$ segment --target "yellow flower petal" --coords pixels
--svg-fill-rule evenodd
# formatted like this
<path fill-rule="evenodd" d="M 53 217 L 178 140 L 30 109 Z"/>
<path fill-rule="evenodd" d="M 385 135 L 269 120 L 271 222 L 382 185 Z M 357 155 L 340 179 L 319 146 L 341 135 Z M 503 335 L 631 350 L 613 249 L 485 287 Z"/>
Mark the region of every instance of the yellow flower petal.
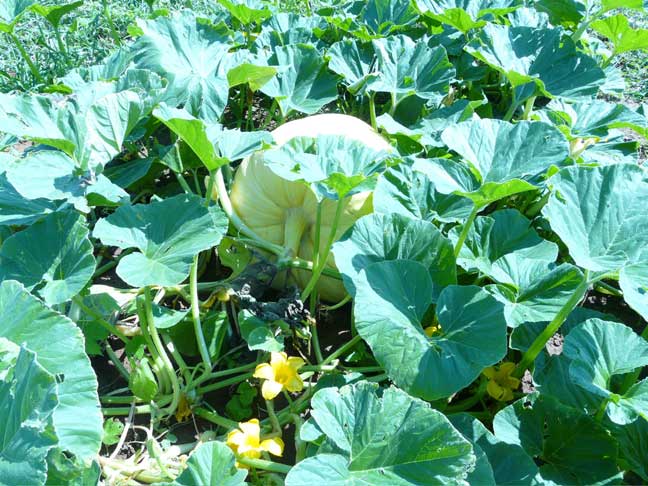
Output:
<path fill-rule="evenodd" d="M 253 375 L 256 379 L 257 378 L 269 380 L 275 380 L 275 370 L 270 364 L 266 363 L 258 364 Z"/>
<path fill-rule="evenodd" d="M 281 392 L 283 388 L 282 384 L 272 380 L 265 380 L 262 386 L 262 396 L 267 400 L 272 400 Z"/>
<path fill-rule="evenodd" d="M 512 362 L 505 362 L 501 364 L 499 368 L 500 372 L 506 375 L 510 375 L 515 369 L 516 368 L 516 364 Z"/>
<path fill-rule="evenodd" d="M 492 379 L 495 377 L 496 373 L 496 372 L 495 368 L 491 366 L 486 368 L 482 371 L 482 374 L 486 376 L 487 378 Z"/>
<path fill-rule="evenodd" d="M 296 371 L 300 369 L 301 367 L 305 365 L 305 361 L 302 358 L 298 357 L 289 357 L 287 361 L 289 367 Z"/>
<path fill-rule="evenodd" d="M 270 366 L 271 364 L 274 368 L 278 365 L 286 363 L 288 359 L 287 354 L 284 352 L 277 353 L 272 351 L 271 355 Z"/>
<path fill-rule="evenodd" d="M 302 390 L 303 388 L 303 381 L 299 375 L 295 374 L 295 376 L 291 377 L 284 385 L 287 391 L 292 392 L 298 392 Z"/>
<path fill-rule="evenodd" d="M 497 400 L 502 400 L 505 394 L 506 390 L 493 380 L 490 380 L 487 385 L 487 391 L 491 396 Z"/>
<path fill-rule="evenodd" d="M 234 448 L 238 448 L 245 440 L 245 435 L 239 430 L 234 430 L 229 433 L 227 437 L 226 444 L 230 446 L 234 446 Z"/>
<path fill-rule="evenodd" d="M 260 445 L 261 449 L 266 451 L 273 455 L 281 457 L 284 449 L 284 443 L 281 438 L 277 437 L 275 438 L 267 439 L 262 441 Z"/>
<path fill-rule="evenodd" d="M 257 448 L 252 448 L 247 450 L 239 452 L 239 455 L 250 458 L 255 459 L 257 459 L 261 457 L 261 450 Z"/>
<path fill-rule="evenodd" d="M 260 435 L 260 429 L 259 420 L 255 418 L 250 420 L 247 422 L 238 423 L 240 428 L 246 436 L 250 436 L 255 437 L 258 439 Z"/>

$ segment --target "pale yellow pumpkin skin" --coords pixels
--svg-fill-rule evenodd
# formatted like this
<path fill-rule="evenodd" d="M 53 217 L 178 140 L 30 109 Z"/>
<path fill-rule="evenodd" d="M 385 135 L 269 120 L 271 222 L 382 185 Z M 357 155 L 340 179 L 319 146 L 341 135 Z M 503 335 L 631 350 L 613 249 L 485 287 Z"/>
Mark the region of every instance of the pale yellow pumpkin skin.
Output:
<path fill-rule="evenodd" d="M 261 151 L 243 161 L 236 172 L 230 195 L 233 208 L 244 223 L 264 239 L 292 250 L 294 255 L 307 260 L 312 260 L 315 235 L 317 200 L 311 189 L 303 183 L 287 181 L 278 176 L 265 166 Z M 332 114 L 321 114 L 289 122 L 272 131 L 276 144 L 280 146 L 296 136 L 316 137 L 320 135 L 342 135 L 361 142 L 376 150 L 391 150 L 390 144 L 364 122 L 348 115 Z M 346 199 L 342 216 L 336 232 L 336 241 L 359 217 L 373 212 L 371 192 L 363 192 Z M 341 300 L 346 293 L 341 281 L 328 277 L 321 277 L 318 287 L 321 298 L 327 301 Z M 324 247 L 329 236 L 337 202 L 328 199 L 323 202 L 320 241 L 320 248 Z M 288 283 L 294 283 L 303 288 L 310 278 L 312 272 L 292 269 L 288 278 Z M 331 253 L 326 264 L 331 268 L 336 267 Z M 283 285 L 287 282 L 280 278 L 278 284 Z"/>

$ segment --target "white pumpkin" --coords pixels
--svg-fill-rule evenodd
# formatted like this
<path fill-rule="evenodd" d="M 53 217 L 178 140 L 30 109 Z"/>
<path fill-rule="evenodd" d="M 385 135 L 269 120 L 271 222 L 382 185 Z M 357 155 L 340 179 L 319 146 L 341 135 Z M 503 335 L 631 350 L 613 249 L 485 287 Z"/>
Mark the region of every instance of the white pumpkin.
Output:
<path fill-rule="evenodd" d="M 230 195 L 233 208 L 244 223 L 260 236 L 271 242 L 291 250 L 295 256 L 312 261 L 314 247 L 317 200 L 311 189 L 303 183 L 287 181 L 274 174 L 264 163 L 263 152 L 259 152 L 244 160 L 236 172 Z M 277 145 L 281 146 L 293 138 L 301 136 L 316 137 L 322 135 L 341 135 L 363 143 L 376 150 L 391 150 L 391 146 L 367 124 L 352 116 L 337 114 L 321 114 L 289 122 L 277 128 L 272 134 Z M 359 217 L 373 212 L 371 192 L 363 192 L 347 198 L 341 219 L 336 232 L 336 241 Z M 322 300 L 333 301 L 343 299 L 345 291 L 341 281 L 323 276 L 318 283 Z M 329 236 L 337 202 L 328 199 L 323 201 L 320 238 L 320 249 L 324 247 Z M 310 278 L 312 272 L 293 269 L 288 276 L 289 282 L 294 282 L 303 288 Z M 332 268 L 336 267 L 331 253 L 327 265 Z M 279 284 L 284 285 L 283 279 Z"/>

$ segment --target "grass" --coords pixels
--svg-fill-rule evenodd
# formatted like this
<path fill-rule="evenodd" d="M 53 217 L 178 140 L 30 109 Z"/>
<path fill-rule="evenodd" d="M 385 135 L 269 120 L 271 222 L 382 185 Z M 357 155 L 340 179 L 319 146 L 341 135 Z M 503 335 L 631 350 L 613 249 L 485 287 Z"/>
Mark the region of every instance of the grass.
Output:
<path fill-rule="evenodd" d="M 86 0 L 81 7 L 64 17 L 60 29 L 63 42 L 67 48 L 68 57 L 61 53 L 51 26 L 42 17 L 30 12 L 25 14 L 15 31 L 16 36 L 21 40 L 45 81 L 50 84 L 74 67 L 93 65 L 102 60 L 118 46 L 111 29 L 109 20 L 105 13 L 109 13 L 119 40 L 128 38 L 128 26 L 138 18 L 147 16 L 151 10 L 144 0 L 105 0 L 106 11 L 102 0 Z M 6 35 L 0 34 L 0 92 L 37 90 L 41 88 L 21 57 L 19 51 Z M 210 12 L 214 3 L 207 0 L 156 0 L 153 9 L 178 9 L 187 7 L 206 14 Z M 38 3 L 45 5 L 67 4 L 72 0 L 46 0 Z"/>
<path fill-rule="evenodd" d="M 637 103 L 648 103 L 648 50 L 630 52 L 620 55 L 615 65 L 622 70 L 627 86 L 624 98 L 632 104 Z M 648 13 L 631 10 L 626 10 L 622 13 L 627 16 L 632 27 L 637 28 L 648 29 Z"/>

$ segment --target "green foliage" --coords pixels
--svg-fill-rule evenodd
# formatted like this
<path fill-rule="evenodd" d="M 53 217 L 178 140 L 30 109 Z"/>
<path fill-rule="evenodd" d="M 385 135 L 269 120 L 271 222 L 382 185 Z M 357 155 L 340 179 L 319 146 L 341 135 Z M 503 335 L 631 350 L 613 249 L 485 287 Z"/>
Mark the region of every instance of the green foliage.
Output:
<path fill-rule="evenodd" d="M 0 368 L 0 484 L 150 484 L 297 485 L 570 484 L 638 483 L 647 481 L 648 405 L 648 176 L 640 139 L 648 135 L 648 104 L 624 103 L 627 96 L 646 101 L 629 72 L 630 63 L 640 66 L 648 51 L 645 5 L 640 0 L 539 0 L 531 5 L 509 0 L 313 0 L 308 2 L 139 0 L 7 1 L 0 3 Z"/>

